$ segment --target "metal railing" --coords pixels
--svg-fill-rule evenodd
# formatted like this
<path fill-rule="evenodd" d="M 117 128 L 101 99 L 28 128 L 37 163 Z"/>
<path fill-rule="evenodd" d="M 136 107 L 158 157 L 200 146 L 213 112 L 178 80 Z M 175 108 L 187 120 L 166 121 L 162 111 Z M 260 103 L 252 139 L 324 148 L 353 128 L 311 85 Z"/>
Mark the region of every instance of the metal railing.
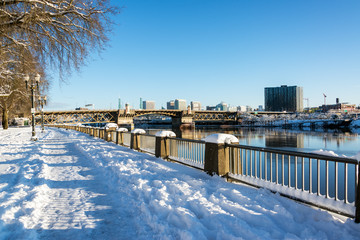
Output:
<path fill-rule="evenodd" d="M 354 211 L 356 196 L 358 169 L 359 164 L 357 160 L 353 159 L 322 155 L 271 149 L 238 145 L 228 145 L 229 150 L 230 170 L 230 176 L 235 179 L 257 186 L 266 188 L 313 204 L 325 208 L 336 211 L 349 216 L 354 216 Z"/>
<path fill-rule="evenodd" d="M 156 136 L 152 135 L 139 135 L 140 145 L 140 150 L 150 153 L 155 154 L 155 148 L 156 140 Z"/>
<path fill-rule="evenodd" d="M 225 175 L 230 179 L 237 180 L 254 186 L 266 188 L 270 190 L 324 209 L 330 210 L 351 217 L 355 217 L 355 222 L 360 222 L 360 197 L 359 174 L 360 163 L 355 159 L 274 149 L 231 144 L 222 144 L 206 143 L 206 141 L 164 137 L 159 139 L 155 136 L 144 134 L 132 134 L 128 132 L 121 132 L 123 141 L 122 145 L 160 156 L 175 161 L 209 172 L 220 172 L 220 169 L 207 169 L 213 167 L 217 168 L 221 166 Z M 69 129 L 92 132 L 95 137 L 103 138 L 104 130 L 96 128 L 92 130 L 75 127 L 62 126 Z M 214 155 L 213 149 L 217 146 L 219 154 Z M 111 140 L 116 142 L 115 131 Z"/>
<path fill-rule="evenodd" d="M 170 144 L 169 153 L 169 159 L 177 161 L 193 166 L 197 168 L 204 169 L 205 155 L 205 143 L 204 141 L 196 140 L 185 139 L 175 138 L 170 138 L 169 140 Z"/>
<path fill-rule="evenodd" d="M 123 144 L 124 146 L 128 146 L 128 147 L 130 146 L 131 138 L 131 133 L 129 132 L 124 132 L 123 135 Z"/>

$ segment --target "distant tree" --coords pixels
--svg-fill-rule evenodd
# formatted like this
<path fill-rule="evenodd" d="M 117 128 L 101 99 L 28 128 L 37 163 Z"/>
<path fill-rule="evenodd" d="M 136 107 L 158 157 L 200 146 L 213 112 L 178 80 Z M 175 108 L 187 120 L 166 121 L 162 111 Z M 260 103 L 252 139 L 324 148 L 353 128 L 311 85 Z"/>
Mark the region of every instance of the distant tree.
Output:
<path fill-rule="evenodd" d="M 1 49 L 5 49 L 14 45 L 28 49 L 35 58 L 42 64 L 54 67 L 59 71 L 61 77 L 66 73 L 73 69 L 78 69 L 84 62 L 89 53 L 103 48 L 108 39 L 107 37 L 112 25 L 111 16 L 117 13 L 118 9 L 110 5 L 110 0 L 0 0 L 0 35 Z"/>

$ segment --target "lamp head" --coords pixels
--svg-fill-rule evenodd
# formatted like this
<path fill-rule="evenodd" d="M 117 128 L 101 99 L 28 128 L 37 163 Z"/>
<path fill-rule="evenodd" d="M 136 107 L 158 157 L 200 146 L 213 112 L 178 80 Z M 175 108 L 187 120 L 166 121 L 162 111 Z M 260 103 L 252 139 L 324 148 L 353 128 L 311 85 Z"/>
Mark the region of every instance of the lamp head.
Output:
<path fill-rule="evenodd" d="M 24 79 L 26 86 L 27 89 L 28 87 L 29 75 L 27 74 L 24 75 Z"/>
<path fill-rule="evenodd" d="M 35 77 L 36 84 L 37 83 L 41 82 L 40 81 L 40 77 L 41 78 L 40 74 L 36 74 Z"/>

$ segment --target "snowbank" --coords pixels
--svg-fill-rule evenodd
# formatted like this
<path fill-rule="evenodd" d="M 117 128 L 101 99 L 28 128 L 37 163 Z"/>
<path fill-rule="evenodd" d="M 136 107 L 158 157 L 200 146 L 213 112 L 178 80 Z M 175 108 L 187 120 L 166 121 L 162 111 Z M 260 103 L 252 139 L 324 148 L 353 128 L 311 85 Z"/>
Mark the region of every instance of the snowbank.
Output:
<path fill-rule="evenodd" d="M 221 144 L 227 143 L 228 144 L 234 143 L 238 143 L 239 141 L 236 137 L 230 134 L 224 134 L 220 133 L 218 134 L 214 134 L 210 135 L 203 139 L 205 142 Z"/>
<path fill-rule="evenodd" d="M 0 239 L 154 239 L 317 239 L 345 239 L 350 240 L 359 238 L 360 226 L 346 217 L 332 216 L 328 212 L 314 209 L 265 190 L 226 182 L 222 177 L 208 175 L 201 171 L 179 164 L 165 161 L 156 157 L 94 138 L 82 133 L 47 127 L 45 134 L 39 133 L 39 142 L 30 142 L 31 128 L 18 128 L 0 132 Z"/>

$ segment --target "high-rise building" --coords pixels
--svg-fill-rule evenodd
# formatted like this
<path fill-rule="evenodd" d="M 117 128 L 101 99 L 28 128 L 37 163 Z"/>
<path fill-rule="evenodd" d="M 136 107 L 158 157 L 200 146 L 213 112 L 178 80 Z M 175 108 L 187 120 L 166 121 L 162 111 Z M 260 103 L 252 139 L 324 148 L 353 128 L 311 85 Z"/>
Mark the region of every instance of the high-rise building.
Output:
<path fill-rule="evenodd" d="M 144 109 L 143 102 L 142 98 L 140 98 L 140 104 L 139 109 Z"/>
<path fill-rule="evenodd" d="M 280 111 L 299 112 L 303 111 L 303 87 L 282 85 L 281 87 L 269 87 L 265 88 L 265 111 Z"/>
<path fill-rule="evenodd" d="M 143 101 L 142 107 L 144 108 L 142 109 L 151 110 L 155 109 L 155 101 Z"/>
<path fill-rule="evenodd" d="M 175 109 L 175 102 L 176 101 L 172 100 L 168 102 L 167 103 L 167 109 L 170 110 Z"/>
<path fill-rule="evenodd" d="M 222 102 L 217 105 L 216 106 L 216 110 L 221 111 L 228 111 L 228 105 L 224 102 Z"/>
<path fill-rule="evenodd" d="M 175 109 L 180 110 L 187 110 L 186 100 L 180 99 L 175 99 Z"/>
<path fill-rule="evenodd" d="M 191 110 L 196 111 L 200 111 L 201 109 L 201 103 L 196 101 L 192 101 L 191 104 Z"/>

